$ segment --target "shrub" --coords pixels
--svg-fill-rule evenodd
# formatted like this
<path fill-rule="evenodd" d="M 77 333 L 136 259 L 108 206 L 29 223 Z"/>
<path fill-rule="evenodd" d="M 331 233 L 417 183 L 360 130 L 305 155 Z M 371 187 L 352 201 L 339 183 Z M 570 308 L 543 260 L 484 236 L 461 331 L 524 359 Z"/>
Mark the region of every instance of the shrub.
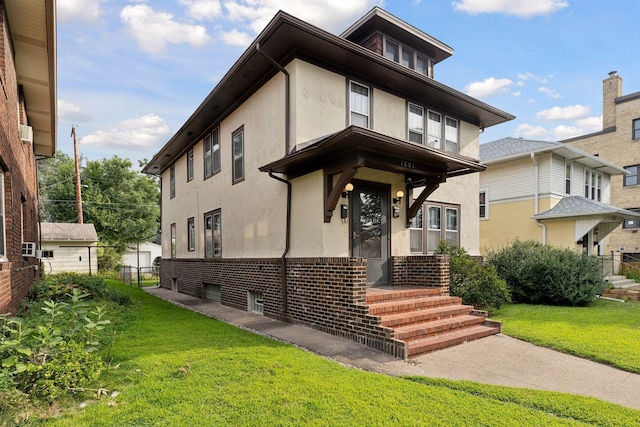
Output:
<path fill-rule="evenodd" d="M 499 278 L 494 268 L 489 266 L 483 266 L 474 260 L 464 249 L 449 245 L 443 239 L 439 245 L 437 253 L 450 255 L 450 294 L 462 298 L 462 302 L 473 306 L 478 309 L 498 309 L 506 302 L 510 302 L 510 294 L 505 281 Z"/>
<path fill-rule="evenodd" d="M 61 274 L 48 275 L 37 282 L 31 289 L 29 295 L 29 300 L 42 301 L 42 300 L 67 301 L 73 293 L 73 289 L 77 289 L 83 293 L 88 295 L 89 299 L 103 298 L 117 303 L 121 305 L 127 305 L 131 303 L 131 299 L 130 295 L 115 290 L 107 285 L 104 277 L 92 275 L 73 273 L 59 273 Z"/>
<path fill-rule="evenodd" d="M 545 246 L 533 241 L 516 241 L 512 245 L 497 252 L 488 253 L 487 263 L 495 268 L 499 276 L 506 281 L 514 301 L 524 303 L 581 306 L 588 304 L 604 289 L 605 283 L 602 277 L 602 270 L 597 258 L 575 252 L 570 249 Z"/>

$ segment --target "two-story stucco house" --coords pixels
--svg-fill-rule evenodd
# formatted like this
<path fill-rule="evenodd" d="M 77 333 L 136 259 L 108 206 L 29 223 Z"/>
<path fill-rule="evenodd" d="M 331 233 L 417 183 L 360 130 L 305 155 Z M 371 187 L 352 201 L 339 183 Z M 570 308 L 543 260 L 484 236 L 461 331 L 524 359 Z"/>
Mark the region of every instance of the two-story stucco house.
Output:
<path fill-rule="evenodd" d="M 628 173 L 624 175 L 613 176 L 611 182 L 611 200 L 613 204 L 640 213 L 640 182 L 638 178 L 640 171 L 640 92 L 636 92 L 625 95 L 622 94 L 622 79 L 614 70 L 603 82 L 603 127 L 602 131 L 580 136 L 562 141 L 580 149 L 623 167 Z M 640 218 L 628 218 L 622 225 L 611 233 L 607 253 L 612 251 L 618 261 L 640 263 Z"/>
<path fill-rule="evenodd" d="M 639 218 L 640 214 L 616 207 L 611 205 L 612 178 L 626 174 L 624 168 L 566 144 L 556 142 L 527 140 L 520 138 L 504 138 L 480 146 L 480 161 L 488 167 L 480 175 L 479 211 L 480 221 L 480 243 L 482 251 L 496 250 L 516 240 L 530 240 L 596 255 L 602 254 L 607 249 L 607 236 L 627 218 Z"/>
<path fill-rule="evenodd" d="M 0 313 L 16 312 L 32 285 L 40 276 L 36 254 L 38 246 L 38 202 L 36 160 L 42 157 L 52 157 L 56 149 L 56 27 L 55 13 L 56 2 L 47 0 L 5 0 L 0 3 L 0 82 L 2 89 L 2 101 L 0 107 Z"/>
<path fill-rule="evenodd" d="M 161 285 L 192 295 L 220 300 L 224 304 L 335 333 L 403 357 L 497 332 L 495 327 L 483 326 L 477 316 L 468 316 L 470 308 L 457 308 L 467 316 L 427 331 L 417 325 L 426 318 L 451 317 L 455 308 L 435 310 L 436 303 L 459 304 L 459 300 L 448 296 L 448 263 L 446 257 L 431 255 L 441 238 L 478 253 L 478 172 L 485 168 L 478 162 L 478 130 L 510 120 L 513 116 L 444 85 L 433 78 L 435 65 L 453 54 L 451 47 L 376 7 L 338 37 L 283 12 L 277 14 L 182 127 L 143 169 L 162 178 L 162 238 Z M 420 313 L 390 318 L 409 297 Z M 381 290 L 384 285 L 421 286 L 405 292 Z M 469 326 L 469 331 L 453 333 L 454 327 Z M 422 210 L 428 211 L 429 222 L 423 222 Z M 451 335 L 439 333 L 451 329 Z"/>

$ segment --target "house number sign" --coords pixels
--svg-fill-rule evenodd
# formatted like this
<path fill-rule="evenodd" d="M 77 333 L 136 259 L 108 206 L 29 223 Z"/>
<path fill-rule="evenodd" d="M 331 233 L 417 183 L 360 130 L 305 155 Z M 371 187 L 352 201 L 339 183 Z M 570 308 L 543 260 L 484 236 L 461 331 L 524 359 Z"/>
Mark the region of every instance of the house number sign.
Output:
<path fill-rule="evenodd" d="M 406 168 L 414 169 L 416 168 L 416 164 L 413 162 L 405 160 L 400 160 L 400 166 Z"/>

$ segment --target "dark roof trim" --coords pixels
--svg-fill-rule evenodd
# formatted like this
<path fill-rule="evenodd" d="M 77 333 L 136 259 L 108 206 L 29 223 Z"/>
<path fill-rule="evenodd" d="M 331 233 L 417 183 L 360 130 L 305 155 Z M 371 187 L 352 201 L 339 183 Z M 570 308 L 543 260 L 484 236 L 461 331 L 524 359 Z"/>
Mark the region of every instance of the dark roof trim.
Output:
<path fill-rule="evenodd" d="M 630 94 L 618 97 L 614 100 L 615 104 L 619 104 L 631 101 L 636 99 L 640 99 L 640 92 L 636 92 Z"/>
<path fill-rule="evenodd" d="M 612 133 L 616 132 L 616 126 L 612 126 L 604 129 L 600 131 L 571 138 L 559 141 L 559 142 L 564 143 L 568 143 L 579 140 L 585 139 L 591 137 Z"/>

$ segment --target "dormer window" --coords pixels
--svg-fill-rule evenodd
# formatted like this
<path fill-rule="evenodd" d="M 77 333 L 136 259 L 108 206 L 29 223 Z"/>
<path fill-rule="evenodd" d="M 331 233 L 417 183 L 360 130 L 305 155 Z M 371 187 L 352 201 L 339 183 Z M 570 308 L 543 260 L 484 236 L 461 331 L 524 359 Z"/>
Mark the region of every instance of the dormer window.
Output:
<path fill-rule="evenodd" d="M 414 70 L 426 76 L 433 77 L 433 60 L 424 55 L 418 53 L 413 49 L 383 35 L 384 45 L 383 53 L 385 57 L 406 67 Z"/>

